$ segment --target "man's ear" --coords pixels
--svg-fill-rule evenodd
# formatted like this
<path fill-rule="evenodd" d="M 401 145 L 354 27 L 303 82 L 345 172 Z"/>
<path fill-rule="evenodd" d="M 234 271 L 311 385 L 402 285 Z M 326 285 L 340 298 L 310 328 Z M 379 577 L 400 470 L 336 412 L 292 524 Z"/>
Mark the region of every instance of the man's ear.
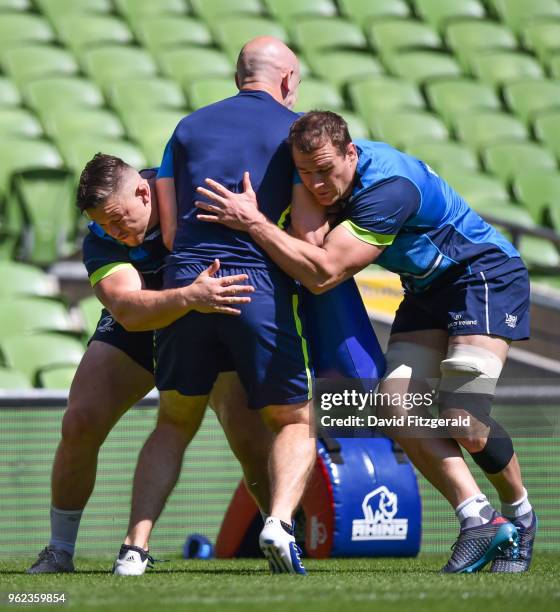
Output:
<path fill-rule="evenodd" d="M 286 72 L 282 77 L 281 84 L 281 89 L 283 98 L 284 98 L 289 94 L 291 93 L 290 84 L 291 79 L 293 72 L 293 70 Z"/>
<path fill-rule="evenodd" d="M 235 83 L 238 90 L 242 89 L 241 88 L 239 76 L 237 72 L 235 74 Z"/>
<path fill-rule="evenodd" d="M 358 156 L 356 146 L 352 142 L 347 145 L 346 154 L 349 161 L 352 162 L 357 159 Z"/>
<path fill-rule="evenodd" d="M 147 180 L 144 179 L 138 184 L 136 192 L 139 197 L 141 197 L 144 204 L 148 204 L 151 200 L 151 192 L 149 184 Z"/>

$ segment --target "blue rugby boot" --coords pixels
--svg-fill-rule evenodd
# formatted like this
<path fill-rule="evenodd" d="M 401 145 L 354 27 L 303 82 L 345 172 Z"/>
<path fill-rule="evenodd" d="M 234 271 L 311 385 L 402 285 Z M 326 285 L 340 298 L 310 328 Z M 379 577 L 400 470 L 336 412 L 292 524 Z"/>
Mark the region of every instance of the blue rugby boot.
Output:
<path fill-rule="evenodd" d="M 528 571 L 532 560 L 533 546 L 538 526 L 538 519 L 533 509 L 530 512 L 512 521 L 516 528 L 519 535 L 518 546 L 515 548 L 509 548 L 495 557 L 490 568 L 490 572 L 501 573 L 519 573 Z"/>
<path fill-rule="evenodd" d="M 286 573 L 303 575 L 307 574 L 301 560 L 301 549 L 297 546 L 293 532 L 289 525 L 281 521 L 277 518 L 270 516 L 266 518 L 264 527 L 259 537 L 259 544 L 262 551 L 268 562 L 272 573 Z"/>
<path fill-rule="evenodd" d="M 484 566 L 506 550 L 513 547 L 517 547 L 518 534 L 514 525 L 495 511 L 489 522 L 472 527 L 461 528 L 458 538 L 452 547 L 453 551 L 451 558 L 442 569 L 442 573 L 472 573 L 481 570 Z"/>

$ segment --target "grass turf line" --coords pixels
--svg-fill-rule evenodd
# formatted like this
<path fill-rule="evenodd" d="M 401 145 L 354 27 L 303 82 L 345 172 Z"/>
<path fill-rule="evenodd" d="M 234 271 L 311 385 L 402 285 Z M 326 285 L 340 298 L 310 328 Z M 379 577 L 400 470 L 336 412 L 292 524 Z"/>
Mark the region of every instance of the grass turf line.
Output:
<path fill-rule="evenodd" d="M 117 578 L 108 573 L 113 559 L 77 559 L 78 573 L 71 575 L 28 576 L 23 573 L 28 563 L 22 560 L 0 562 L 0 606 L 6 606 L 8 592 L 46 593 L 65 592 L 67 597 L 66 609 L 132 610 L 136 612 L 147 610 L 168 610 L 283 611 L 296 612 L 373 610 L 375 605 L 384 612 L 450 612 L 468 610 L 488 612 L 509 611 L 539 612 L 560 609 L 560 555 L 538 554 L 531 572 L 521 575 L 498 575 L 485 572 L 473 575 L 440 575 L 438 571 L 446 560 L 445 556 L 424 554 L 417 559 L 338 559 L 320 561 L 304 560 L 310 576 L 270 576 L 263 560 L 235 560 L 189 561 L 174 559 L 167 563 L 157 564 L 156 569 L 141 577 Z M 43 605 L 34 609 L 55 609 L 61 606 Z M 10 609 L 24 609 L 12 605 Z"/>

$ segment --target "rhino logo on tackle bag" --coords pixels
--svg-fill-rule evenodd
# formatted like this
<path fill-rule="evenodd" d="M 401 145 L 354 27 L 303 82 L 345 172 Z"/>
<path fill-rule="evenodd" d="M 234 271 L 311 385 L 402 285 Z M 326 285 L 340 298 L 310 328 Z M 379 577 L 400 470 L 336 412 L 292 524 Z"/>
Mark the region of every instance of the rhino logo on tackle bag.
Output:
<path fill-rule="evenodd" d="M 352 526 L 352 540 L 406 540 L 408 529 L 408 519 L 395 518 L 398 511 L 398 495 L 392 492 L 385 486 L 380 486 L 365 496 L 362 505 L 364 519 L 354 519 Z"/>

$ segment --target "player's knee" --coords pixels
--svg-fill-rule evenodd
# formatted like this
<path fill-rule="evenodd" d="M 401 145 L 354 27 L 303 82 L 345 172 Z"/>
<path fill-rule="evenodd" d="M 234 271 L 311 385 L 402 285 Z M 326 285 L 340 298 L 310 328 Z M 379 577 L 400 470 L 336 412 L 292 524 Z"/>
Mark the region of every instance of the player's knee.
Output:
<path fill-rule="evenodd" d="M 100 446 L 108 433 L 108 428 L 103 427 L 101 423 L 91 415 L 90 411 L 71 406 L 65 413 L 62 422 L 62 426 L 61 433 L 64 443 L 82 447 Z"/>
<path fill-rule="evenodd" d="M 499 423 L 493 421 L 490 428 L 489 436 L 480 450 L 469 450 L 472 458 L 483 471 L 488 474 L 495 474 L 500 472 L 505 469 L 510 462 L 514 454 L 514 448 L 511 438 Z"/>

